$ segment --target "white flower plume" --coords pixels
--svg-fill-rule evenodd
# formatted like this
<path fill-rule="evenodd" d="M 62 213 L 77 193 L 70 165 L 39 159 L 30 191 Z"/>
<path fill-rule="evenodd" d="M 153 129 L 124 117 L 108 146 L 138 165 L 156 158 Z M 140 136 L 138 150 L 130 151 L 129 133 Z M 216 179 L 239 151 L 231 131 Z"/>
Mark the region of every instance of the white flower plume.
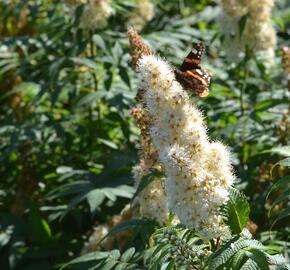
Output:
<path fill-rule="evenodd" d="M 84 4 L 83 11 L 81 15 L 80 22 L 80 27 L 84 29 L 99 29 L 104 27 L 107 25 L 107 21 L 110 16 L 114 13 L 112 6 L 111 0 L 65 0 L 65 4 L 68 10 L 71 14 L 73 16 L 76 10 L 80 5 Z"/>
<path fill-rule="evenodd" d="M 175 213 L 181 222 L 191 228 L 195 228 L 203 238 L 208 239 L 219 237 L 225 232 L 226 228 L 219 213 L 219 208 L 228 199 L 228 190 L 234 180 L 230 163 L 229 153 L 226 147 L 218 142 L 210 142 L 207 136 L 206 128 L 203 121 L 202 113 L 190 102 L 188 94 L 175 79 L 175 76 L 170 66 L 163 60 L 153 55 L 144 56 L 139 60 L 137 69 L 141 82 L 140 88 L 144 89 L 144 97 L 148 112 L 152 122 L 150 133 L 153 143 L 158 152 L 160 161 L 164 167 L 166 175 L 165 186 L 169 208 Z"/>
<path fill-rule="evenodd" d="M 271 11 L 274 5 L 274 0 L 220 0 L 221 6 L 223 12 L 221 18 L 222 30 L 225 36 L 225 46 L 227 50 L 228 58 L 235 60 L 237 59 L 240 52 L 244 51 L 245 47 L 247 46 L 255 51 L 260 56 L 271 62 L 274 57 L 274 51 L 276 44 L 276 33 L 271 21 Z M 242 36 L 240 36 L 240 19 L 246 15 L 246 18 L 244 30 Z"/>

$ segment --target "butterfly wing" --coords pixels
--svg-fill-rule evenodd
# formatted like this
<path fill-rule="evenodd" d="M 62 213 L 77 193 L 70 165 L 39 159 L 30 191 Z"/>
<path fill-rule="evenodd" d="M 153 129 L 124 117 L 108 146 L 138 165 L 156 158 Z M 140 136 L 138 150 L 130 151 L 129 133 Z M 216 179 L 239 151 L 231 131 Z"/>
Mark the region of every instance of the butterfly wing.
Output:
<path fill-rule="evenodd" d="M 199 96 L 204 97 L 208 95 L 208 88 L 210 80 L 210 76 L 208 79 L 203 78 L 203 79 L 195 73 L 194 74 L 195 70 L 186 72 L 183 72 L 179 70 L 175 70 L 175 74 L 176 78 L 178 81 L 185 89 L 189 89 Z"/>
<path fill-rule="evenodd" d="M 199 82 L 201 84 L 207 87 L 209 86 L 211 77 L 209 73 L 205 70 L 200 68 L 196 69 L 188 70 L 183 74 L 187 77 L 192 78 Z"/>
<path fill-rule="evenodd" d="M 204 53 L 205 49 L 203 45 L 200 43 L 196 44 L 184 60 L 180 68 L 175 70 L 175 74 L 176 78 L 182 86 L 186 89 L 190 89 L 200 96 L 203 97 L 208 95 L 208 87 L 210 83 L 211 76 L 209 72 L 201 68 L 200 63 L 201 65 L 201 59 Z"/>
<path fill-rule="evenodd" d="M 194 46 L 190 52 L 184 60 L 180 68 L 180 70 L 184 72 L 188 70 L 200 68 L 201 59 L 204 53 L 205 49 L 202 43 L 199 43 L 195 45 Z"/>

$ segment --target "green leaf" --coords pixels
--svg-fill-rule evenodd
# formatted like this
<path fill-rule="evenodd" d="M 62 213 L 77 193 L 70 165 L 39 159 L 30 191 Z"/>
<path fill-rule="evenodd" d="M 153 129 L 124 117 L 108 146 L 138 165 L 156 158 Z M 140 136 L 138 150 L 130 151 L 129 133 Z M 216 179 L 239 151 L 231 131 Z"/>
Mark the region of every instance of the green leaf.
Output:
<path fill-rule="evenodd" d="M 108 235 L 113 235 L 123 231 L 137 227 L 143 228 L 141 227 L 146 226 L 147 226 L 148 220 L 138 219 L 131 219 L 133 220 L 126 221 L 116 226 L 112 229 L 110 231 Z"/>
<path fill-rule="evenodd" d="M 99 70 L 97 64 L 93 61 L 87 58 L 73 57 L 69 59 L 74 62 L 74 63 L 86 66 L 94 70 Z"/>
<path fill-rule="evenodd" d="M 70 167 L 66 166 L 61 166 L 57 168 L 56 171 L 58 174 L 66 174 L 71 172 L 74 170 Z"/>
<path fill-rule="evenodd" d="M 267 257 L 264 252 L 261 251 L 257 249 L 249 249 L 246 251 L 246 255 L 254 261 L 255 261 L 261 270 L 268 270 L 270 269 L 268 263 Z"/>
<path fill-rule="evenodd" d="M 231 264 L 234 270 L 235 269 L 240 269 L 242 264 L 245 259 L 246 252 L 243 250 L 238 251 L 234 256 L 233 256 Z"/>
<path fill-rule="evenodd" d="M 69 262 L 65 264 L 60 268 L 63 269 L 70 265 L 87 262 L 92 261 L 96 261 L 108 258 L 108 257 L 110 254 L 110 252 L 104 252 L 96 251 L 84 255 L 72 260 Z"/>
<path fill-rule="evenodd" d="M 105 81 L 104 82 L 106 90 L 109 91 L 111 88 L 113 81 L 113 74 L 111 70 L 107 70 L 106 77 Z"/>
<path fill-rule="evenodd" d="M 118 62 L 123 55 L 124 53 L 123 54 L 123 49 L 120 44 L 119 42 L 115 42 L 115 44 L 113 48 L 112 49 L 112 55 L 115 62 L 115 63 L 119 63 Z"/>
<path fill-rule="evenodd" d="M 271 212 L 273 208 L 274 207 L 278 204 L 284 201 L 284 200 L 288 201 L 290 198 L 290 189 L 287 189 L 283 192 L 281 193 L 283 194 L 279 194 L 279 195 L 273 202 L 271 206 L 271 209 L 268 211 Z"/>
<path fill-rule="evenodd" d="M 284 266 L 284 269 L 290 269 L 287 267 L 285 267 L 286 259 L 280 254 L 278 254 L 274 255 L 266 254 L 267 257 L 269 262 L 274 265 Z"/>
<path fill-rule="evenodd" d="M 100 100 L 104 95 L 104 93 L 100 91 L 96 92 L 90 93 L 84 96 L 77 102 L 77 106 L 90 106 L 94 104 Z"/>
<path fill-rule="evenodd" d="M 272 226 L 278 221 L 285 218 L 286 217 L 290 216 L 290 206 L 286 208 L 281 211 L 279 215 L 275 220 Z"/>
<path fill-rule="evenodd" d="M 239 33 L 240 37 L 242 36 L 245 28 L 248 17 L 248 14 L 247 14 L 243 16 L 242 16 L 239 21 Z"/>
<path fill-rule="evenodd" d="M 121 260 L 125 262 L 129 262 L 131 260 L 135 253 L 135 248 L 131 248 L 127 250 L 122 254 L 121 259 Z"/>
<path fill-rule="evenodd" d="M 116 270 L 127 270 L 128 269 L 128 265 L 123 263 L 122 263 L 118 262 L 120 263 L 113 269 Z"/>
<path fill-rule="evenodd" d="M 11 238 L 13 233 L 13 228 L 14 230 L 13 226 L 9 226 L 5 231 L 0 232 L 0 251 L 1 249 L 1 248 L 8 244 Z"/>
<path fill-rule="evenodd" d="M 46 221 L 46 220 L 42 218 L 38 209 L 34 206 L 32 206 L 30 212 L 30 218 L 33 234 L 37 242 L 42 245 L 46 245 L 50 243 L 51 237 L 51 230 L 49 225 Z"/>
<path fill-rule="evenodd" d="M 131 89 L 131 85 L 130 78 L 128 74 L 128 67 L 119 66 L 119 74 L 121 78 L 130 89 Z"/>
<path fill-rule="evenodd" d="M 269 100 L 264 100 L 260 102 L 257 103 L 254 108 L 255 111 L 264 111 L 274 107 L 281 104 L 286 103 L 285 99 L 267 99 Z"/>
<path fill-rule="evenodd" d="M 162 264 L 161 269 L 162 270 L 173 270 L 174 268 L 174 264 L 175 264 L 174 260 L 169 261 L 171 262 L 167 262 L 164 264 Z"/>
<path fill-rule="evenodd" d="M 225 222 L 230 228 L 233 234 L 237 234 L 241 233 L 241 232 L 247 223 L 249 219 L 250 208 L 246 198 L 241 192 L 233 188 L 230 191 L 229 195 L 229 199 L 224 207 L 223 206 L 222 212 L 225 218 Z"/>
<path fill-rule="evenodd" d="M 119 197 L 128 198 L 132 198 L 133 194 L 134 194 L 135 188 L 132 187 L 127 185 L 121 185 L 115 188 L 105 188 L 102 190 L 110 191 L 115 195 Z"/>
<path fill-rule="evenodd" d="M 95 44 L 100 48 L 103 50 L 101 51 L 106 51 L 107 49 L 106 45 L 102 37 L 103 36 L 97 35 L 99 34 L 95 34 L 94 36 L 93 34 L 92 40 L 94 43 Z"/>
<path fill-rule="evenodd" d="M 102 203 L 104 200 L 105 196 L 102 190 L 98 189 L 96 189 L 89 192 L 86 197 L 90 208 L 91 213 L 94 213 L 97 209 Z"/>
<path fill-rule="evenodd" d="M 110 259 L 119 260 L 119 259 L 121 255 L 119 250 L 116 249 L 112 251 L 111 252 L 109 256 Z"/>
<path fill-rule="evenodd" d="M 250 239 L 245 239 L 242 237 L 237 236 L 235 237 L 224 244 L 215 252 L 210 256 L 209 261 L 209 269 L 224 269 L 220 267 L 228 267 L 225 269 L 231 269 L 232 264 L 239 264 L 244 262 L 244 258 L 238 257 L 243 255 L 242 251 L 246 251 L 250 249 L 264 250 L 268 249 L 266 247 L 262 245 L 259 241 Z M 242 253 L 239 255 L 235 255 L 239 253 Z M 241 268 L 236 268 L 239 269 Z"/>
<path fill-rule="evenodd" d="M 290 157 L 290 146 L 282 146 L 278 147 L 275 147 L 269 150 L 268 150 L 264 152 L 269 152 L 281 155 L 286 157 Z"/>
<path fill-rule="evenodd" d="M 104 263 L 106 264 L 102 266 L 102 270 L 110 270 L 114 268 L 114 266 L 118 263 L 114 260 L 108 260 L 108 262 Z"/>
<path fill-rule="evenodd" d="M 171 246 L 170 244 L 166 244 L 161 246 L 162 247 L 159 251 L 158 249 L 158 253 L 156 252 L 155 251 L 152 255 L 153 259 L 154 257 L 153 264 L 158 270 L 159 265 L 163 263 L 166 260 L 170 253 L 169 252 L 171 248 Z"/>
<path fill-rule="evenodd" d="M 246 262 L 239 270 L 260 270 L 258 266 L 255 261 L 251 260 L 253 259 L 248 259 Z"/>
<path fill-rule="evenodd" d="M 266 200 L 267 200 L 270 194 L 278 189 L 284 189 L 289 188 L 290 182 L 290 175 L 287 175 L 285 176 L 280 179 L 275 183 L 273 184 L 269 190 L 268 194 L 267 192 Z"/>
<path fill-rule="evenodd" d="M 118 149 L 118 145 L 117 145 L 111 141 L 106 140 L 101 138 L 98 138 L 98 141 L 103 144 L 107 146 L 112 149 L 116 150 Z"/>

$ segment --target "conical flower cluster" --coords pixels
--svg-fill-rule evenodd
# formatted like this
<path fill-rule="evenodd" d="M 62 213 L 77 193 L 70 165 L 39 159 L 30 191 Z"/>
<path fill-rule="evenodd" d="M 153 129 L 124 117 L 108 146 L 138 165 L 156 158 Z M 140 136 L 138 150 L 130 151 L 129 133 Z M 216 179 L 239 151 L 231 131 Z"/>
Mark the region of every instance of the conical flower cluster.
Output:
<path fill-rule="evenodd" d="M 136 108 L 132 110 L 132 114 L 141 132 L 140 148 L 139 153 L 139 162 L 133 169 L 133 176 L 135 180 L 135 186 L 138 187 L 143 177 L 147 175 L 154 169 L 161 171 L 161 166 L 158 158 L 158 154 L 155 148 L 152 143 L 151 139 L 149 135 L 150 119 L 148 115 L 144 109 L 140 108 Z M 137 197 L 135 203 L 137 203 L 139 207 L 139 216 L 155 219 L 158 223 L 162 224 L 167 220 L 169 213 L 167 206 L 166 198 L 164 188 L 164 179 L 161 177 L 156 177 Z"/>
<path fill-rule="evenodd" d="M 144 89 L 139 89 L 136 98 L 140 103 L 138 108 L 132 109 L 131 113 L 135 120 L 141 132 L 140 138 L 139 162 L 133 169 L 133 176 L 135 180 L 135 186 L 138 187 L 143 177 L 149 174 L 153 168 L 154 170 L 162 171 L 161 167 L 156 149 L 153 145 L 149 132 L 151 124 L 151 120 L 146 109 L 146 103 L 144 99 Z M 155 177 L 154 181 L 149 184 L 137 197 L 135 201 L 139 208 L 139 215 L 143 217 L 153 218 L 160 224 L 164 223 L 167 219 L 169 215 L 164 188 L 164 179 L 160 177 Z M 142 56 L 143 55 L 151 55 L 152 53 L 151 49 L 143 43 L 140 36 L 132 28 L 128 32 L 128 36 L 130 44 L 133 68 L 137 69 L 137 63 Z"/>
<path fill-rule="evenodd" d="M 223 12 L 221 19 L 222 27 L 225 37 L 225 44 L 229 58 L 236 59 L 240 51 L 241 53 L 245 48 L 247 46 L 259 54 L 266 56 L 267 60 L 273 58 L 276 41 L 276 33 L 271 21 L 271 11 L 274 5 L 274 0 L 221 0 L 221 5 Z M 240 35 L 241 18 L 246 14 L 246 23 L 242 35 Z"/>
<path fill-rule="evenodd" d="M 130 17 L 128 22 L 128 26 L 131 26 L 138 31 L 141 31 L 145 26 L 154 16 L 154 4 L 149 0 L 138 0 L 137 3 L 136 7 L 133 10 Z"/>
<path fill-rule="evenodd" d="M 110 16 L 114 13 L 114 11 L 111 4 L 111 0 L 65 0 L 65 4 L 72 16 L 74 15 L 76 10 L 79 6 L 83 4 L 84 5 L 82 14 L 80 20 L 80 27 L 86 29 L 99 29 L 104 27 L 107 25 L 107 21 Z"/>
<path fill-rule="evenodd" d="M 197 230 L 204 239 L 220 237 L 226 230 L 219 212 L 220 206 L 228 200 L 228 191 L 234 180 L 230 163 L 229 153 L 225 146 L 218 142 L 209 141 L 201 112 L 191 103 L 187 93 L 176 80 L 172 68 L 163 60 L 153 55 L 145 55 L 139 60 L 137 69 L 141 83 L 140 87 L 144 90 L 144 99 L 151 123 L 150 130 L 150 136 L 166 174 L 165 186 L 167 202 L 169 207 L 182 223 L 189 227 Z"/>

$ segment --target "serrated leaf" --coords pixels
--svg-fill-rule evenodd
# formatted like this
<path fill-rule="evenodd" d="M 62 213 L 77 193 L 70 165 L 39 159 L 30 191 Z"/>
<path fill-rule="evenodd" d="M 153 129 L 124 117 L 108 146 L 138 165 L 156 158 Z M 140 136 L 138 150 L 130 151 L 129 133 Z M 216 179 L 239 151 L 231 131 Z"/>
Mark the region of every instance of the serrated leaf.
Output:
<path fill-rule="evenodd" d="M 259 268 L 255 261 L 251 260 L 253 259 L 248 259 L 246 262 L 239 270 L 259 270 Z"/>
<path fill-rule="evenodd" d="M 244 250 L 241 250 L 235 254 L 232 259 L 231 265 L 233 268 L 234 269 L 240 269 L 241 266 L 246 254 Z"/>
<path fill-rule="evenodd" d="M 250 231 L 246 228 L 244 228 L 240 234 L 240 236 L 242 236 L 244 238 L 248 239 L 252 239 L 253 237 Z"/>
<path fill-rule="evenodd" d="M 250 240 L 241 238 L 237 238 L 237 236 L 226 243 L 210 256 L 209 263 L 209 269 L 220 269 L 219 267 L 227 266 L 231 266 L 231 261 L 232 259 L 235 255 L 243 250 L 255 249 L 260 250 L 266 250 L 267 248 L 262 245 L 259 241 L 255 240 Z"/>
<path fill-rule="evenodd" d="M 229 195 L 229 199 L 226 204 L 222 210 L 223 214 L 225 218 L 225 222 L 230 228 L 233 234 L 237 234 L 241 233 L 241 232 L 247 223 L 249 219 L 250 208 L 246 198 L 241 192 L 237 190 L 232 188 L 230 191 Z"/>
<path fill-rule="evenodd" d="M 268 264 L 267 257 L 264 252 L 261 251 L 257 249 L 249 249 L 246 251 L 246 255 L 254 261 L 255 261 L 257 265 L 258 265 L 261 270 L 269 270 L 269 266 Z"/>
<path fill-rule="evenodd" d="M 268 254 L 266 254 L 267 257 L 269 262 L 272 264 L 281 266 L 285 266 L 286 260 L 281 254 L 272 255 Z"/>

